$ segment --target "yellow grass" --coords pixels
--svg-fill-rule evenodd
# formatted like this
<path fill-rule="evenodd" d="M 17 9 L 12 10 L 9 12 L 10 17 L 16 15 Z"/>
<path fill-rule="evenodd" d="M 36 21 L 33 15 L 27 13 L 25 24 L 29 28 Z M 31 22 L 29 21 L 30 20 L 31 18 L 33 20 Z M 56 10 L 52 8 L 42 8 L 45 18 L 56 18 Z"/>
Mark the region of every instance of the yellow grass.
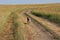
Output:
<path fill-rule="evenodd" d="M 35 11 L 40 10 L 38 11 L 51 14 L 55 14 L 60 15 L 60 4 L 33 4 L 35 5 L 31 4 L 32 5 L 27 4 L 29 5 L 0 5 L 0 31 L 3 30 L 4 24 L 6 21 L 9 14 L 13 12 L 18 12 L 22 10 L 23 9 L 29 8 L 33 8 L 35 10 L 34 8 L 38 9 Z M 55 11 L 55 9 L 56 9 L 56 10 Z"/>

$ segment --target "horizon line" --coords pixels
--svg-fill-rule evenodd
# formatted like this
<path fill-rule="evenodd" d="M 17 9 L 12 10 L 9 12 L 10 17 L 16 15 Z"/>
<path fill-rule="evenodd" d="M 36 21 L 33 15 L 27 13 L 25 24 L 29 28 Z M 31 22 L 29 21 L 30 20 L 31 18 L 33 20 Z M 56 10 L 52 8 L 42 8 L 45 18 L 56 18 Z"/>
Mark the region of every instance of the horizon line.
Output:
<path fill-rule="evenodd" d="M 60 3 L 34 3 L 32 4 L 33 3 L 26 4 L 28 3 L 23 4 L 25 3 L 21 4 L 17 4 L 19 3 L 15 4 L 14 3 L 12 4 L 0 4 L 1 5 L 29 5 L 40 4 L 60 4 Z"/>

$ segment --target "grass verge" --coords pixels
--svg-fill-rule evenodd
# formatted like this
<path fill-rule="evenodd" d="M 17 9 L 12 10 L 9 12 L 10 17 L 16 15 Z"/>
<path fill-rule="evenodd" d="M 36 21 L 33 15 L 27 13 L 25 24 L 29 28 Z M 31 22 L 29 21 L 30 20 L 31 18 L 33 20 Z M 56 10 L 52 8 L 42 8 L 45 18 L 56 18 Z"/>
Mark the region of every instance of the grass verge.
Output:
<path fill-rule="evenodd" d="M 60 22 L 60 19 L 58 15 L 54 14 L 47 14 L 38 12 L 34 12 L 33 10 L 32 14 L 36 16 L 44 18 L 50 21 L 58 24 L 59 26 Z"/>

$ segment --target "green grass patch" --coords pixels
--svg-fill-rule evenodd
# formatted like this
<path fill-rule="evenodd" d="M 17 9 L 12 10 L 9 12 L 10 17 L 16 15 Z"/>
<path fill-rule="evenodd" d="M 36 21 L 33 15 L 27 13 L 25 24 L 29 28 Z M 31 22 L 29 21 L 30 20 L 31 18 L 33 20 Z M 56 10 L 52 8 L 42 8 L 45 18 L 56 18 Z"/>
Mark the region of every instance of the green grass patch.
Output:
<path fill-rule="evenodd" d="M 59 24 L 60 24 L 60 20 L 59 15 L 53 14 L 48 14 L 37 12 L 32 12 L 33 15 L 40 17 L 47 19 L 52 22 Z"/>

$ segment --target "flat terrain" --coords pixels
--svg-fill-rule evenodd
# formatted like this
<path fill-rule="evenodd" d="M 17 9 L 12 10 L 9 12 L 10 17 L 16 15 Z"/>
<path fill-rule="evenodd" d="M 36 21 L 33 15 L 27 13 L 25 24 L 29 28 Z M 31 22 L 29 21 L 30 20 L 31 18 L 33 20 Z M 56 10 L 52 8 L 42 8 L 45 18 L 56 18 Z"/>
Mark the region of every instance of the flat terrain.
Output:
<path fill-rule="evenodd" d="M 43 26 L 41 24 L 47 24 L 45 26 L 47 25 L 47 28 L 50 30 L 53 30 L 54 32 L 57 33 L 58 35 L 60 35 L 60 28 L 58 26 L 55 26 L 55 24 L 52 23 L 49 23 L 49 21 L 47 21 L 47 20 L 45 21 L 45 19 L 43 20 L 35 16 L 33 16 L 33 18 L 29 17 L 30 20 L 29 20 L 29 24 L 27 23 L 27 17 L 29 16 L 25 15 L 25 13 L 28 13 L 28 14 L 31 13 L 31 11 L 36 11 L 36 12 L 38 11 L 38 12 L 46 13 L 46 14 L 56 14 L 58 18 L 60 17 L 59 15 L 60 15 L 59 13 L 60 13 L 60 4 L 36 4 L 34 5 L 32 4 L 32 5 L 0 5 L 0 40 L 57 40 L 57 38 L 54 38 L 54 36 L 53 35 L 54 33 L 52 34 L 49 31 L 46 31 L 46 28 L 43 28 Z M 39 23 L 35 20 L 37 18 L 37 20 L 39 21 Z M 51 25 L 54 25 L 54 26 L 51 26 Z M 40 20 L 42 21 L 40 22 Z M 48 24 L 51 24 L 51 25 Z M 48 28 L 51 28 L 51 29 Z M 57 29 L 55 30 L 55 29 Z M 30 16 L 31 16 L 31 15 Z M 34 18 L 35 18 L 35 19 Z M 60 37 L 59 38 L 60 38 Z"/>
<path fill-rule="evenodd" d="M 19 16 L 21 17 L 22 21 L 23 22 L 25 26 L 25 31 L 26 35 L 25 33 L 27 40 L 54 40 L 52 36 L 46 31 L 43 29 L 42 30 L 42 26 L 38 24 L 35 22 L 33 22 L 35 21 L 30 19 L 30 23 L 28 24 L 25 24 L 26 23 L 27 23 L 26 20 L 27 22 L 26 18 L 27 18 L 23 13 L 23 11 Z"/>

